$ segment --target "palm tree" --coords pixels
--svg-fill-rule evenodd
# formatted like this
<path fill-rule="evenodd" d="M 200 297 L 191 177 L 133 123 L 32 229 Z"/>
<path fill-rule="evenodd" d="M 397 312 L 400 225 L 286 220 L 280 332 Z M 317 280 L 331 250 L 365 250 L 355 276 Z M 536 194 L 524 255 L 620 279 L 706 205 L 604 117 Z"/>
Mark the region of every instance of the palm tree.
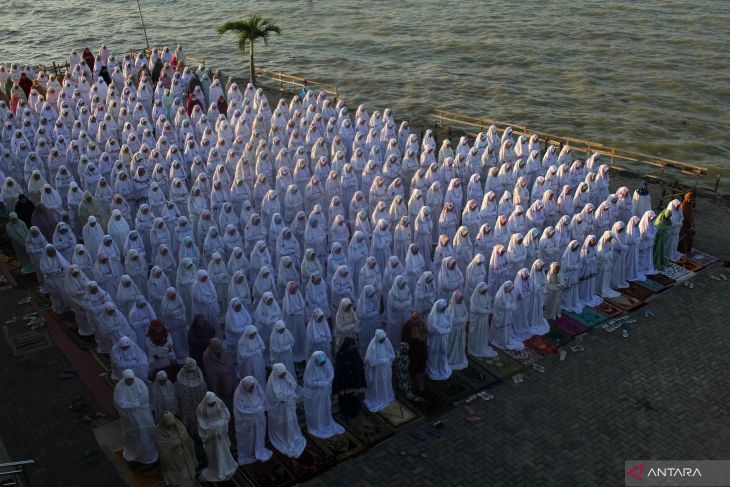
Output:
<path fill-rule="evenodd" d="M 254 44 L 257 39 L 263 39 L 264 46 L 268 46 L 269 37 L 271 33 L 281 34 L 281 28 L 267 19 L 255 15 L 243 20 L 229 21 L 220 26 L 217 31 L 219 37 L 228 32 L 232 32 L 238 35 L 238 39 L 237 48 L 243 53 L 245 53 L 246 44 L 249 43 L 249 73 L 250 81 L 255 87 L 256 81 L 254 62 Z"/>

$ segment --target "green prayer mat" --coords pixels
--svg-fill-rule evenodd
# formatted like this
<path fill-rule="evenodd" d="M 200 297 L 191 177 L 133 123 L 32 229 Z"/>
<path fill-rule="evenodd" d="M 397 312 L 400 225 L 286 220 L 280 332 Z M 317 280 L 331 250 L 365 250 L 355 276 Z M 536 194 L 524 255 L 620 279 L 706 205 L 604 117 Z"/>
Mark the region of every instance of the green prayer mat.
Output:
<path fill-rule="evenodd" d="M 499 350 L 499 356 L 494 358 L 476 358 L 477 363 L 491 374 L 503 381 L 507 381 L 514 375 L 525 371 L 526 367 L 513 359 L 503 351 Z"/>
<path fill-rule="evenodd" d="M 456 375 L 472 389 L 477 390 L 481 390 L 500 381 L 498 378 L 490 373 L 480 365 L 474 357 L 469 357 L 468 363 L 468 367 L 459 371 L 455 371 L 454 374 Z"/>
<path fill-rule="evenodd" d="M 343 419 L 340 414 L 333 416 L 336 421 L 347 429 L 362 443 L 368 446 L 374 445 L 393 435 L 395 430 L 382 418 L 378 415 L 370 412 L 366 410 L 362 410 L 359 415 L 354 418 L 347 420 Z"/>
<path fill-rule="evenodd" d="M 634 283 L 638 286 L 640 286 L 645 288 L 656 294 L 660 293 L 664 291 L 670 287 L 659 282 L 649 278 L 644 281 L 638 281 Z"/>
<path fill-rule="evenodd" d="M 559 330 L 551 327 L 550 332 L 542 336 L 552 341 L 558 347 L 562 346 L 569 342 L 573 340 L 573 337 L 569 336 L 565 334 Z"/>

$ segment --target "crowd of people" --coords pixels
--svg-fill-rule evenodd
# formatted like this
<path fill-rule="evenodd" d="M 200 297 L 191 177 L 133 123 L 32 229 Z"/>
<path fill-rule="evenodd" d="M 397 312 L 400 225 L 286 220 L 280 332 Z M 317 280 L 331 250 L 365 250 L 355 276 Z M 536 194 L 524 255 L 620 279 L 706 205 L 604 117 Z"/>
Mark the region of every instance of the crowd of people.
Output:
<path fill-rule="evenodd" d="M 438 382 L 467 366 L 467 356 L 494 357 L 497 349 L 521 350 L 526 339 L 549 332 L 547 320 L 594 305 L 679 258 L 678 243 L 692 231 L 683 223 L 693 204 L 691 194 L 655 215 L 646 188 L 609 190 L 609 168 L 597 153 L 584 160 L 574 159 L 570 146 L 543 145 L 537 136 L 516 136 L 509 127 L 500 134 L 494 125 L 471 141 L 463 136 L 455 146 L 446 138 L 438 147 L 431 129 L 419 138 L 404 121 L 397 126 L 390 109 L 369 113 L 363 104 L 352 114 L 342 99 L 335 102 L 312 90 L 270 106 L 265 91 L 250 84 L 244 89 L 203 68 L 187 68 L 182 47 L 114 58 L 104 44 L 96 54 L 72 52 L 62 77 L 18 65 L 0 66 L 0 80 L 6 100 L 0 101 L 2 202 L 9 213 L 7 232 L 25 269 L 33 268 L 56 313 L 73 312 L 79 336 L 109 356 L 116 385 L 114 400 L 123 422 L 125 459 L 147 464 L 160 460 L 167 477 L 188 480 L 198 467 L 191 436 L 204 444 L 208 465 L 200 477 L 212 481 L 229 478 L 239 464 L 270 459 L 265 439 L 282 454 L 298 458 L 307 444 L 297 422 L 296 405 L 302 401 L 310 435 L 326 439 L 344 431 L 331 415 L 333 393 L 345 418 L 357 415 L 362 403 L 377 412 L 394 400 L 394 387 L 412 401 L 424 400 L 425 377 Z M 232 408 L 235 420 L 237 460 L 231 454 L 228 425 Z M 297 379 L 297 364 L 305 363 L 302 382 Z"/>

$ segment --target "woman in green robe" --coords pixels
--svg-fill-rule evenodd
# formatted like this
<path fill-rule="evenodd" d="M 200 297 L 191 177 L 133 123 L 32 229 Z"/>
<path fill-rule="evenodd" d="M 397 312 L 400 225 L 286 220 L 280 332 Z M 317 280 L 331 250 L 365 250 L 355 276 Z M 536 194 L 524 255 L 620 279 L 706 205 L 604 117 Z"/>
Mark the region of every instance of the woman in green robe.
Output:
<path fill-rule="evenodd" d="M 666 249 L 669 242 L 669 235 L 671 228 L 671 211 L 667 209 L 659 214 L 659 216 L 655 219 L 656 233 L 653 251 L 653 257 L 654 267 L 657 269 L 661 269 L 665 267 L 667 262 L 666 255 Z"/>
<path fill-rule="evenodd" d="M 106 211 L 103 204 L 88 191 L 86 191 L 83 196 L 82 200 L 79 205 L 78 212 L 78 216 L 82 225 L 83 226 L 87 221 L 89 216 L 94 216 L 101 225 L 104 232 L 106 232 L 109 216 L 108 211 Z"/>
<path fill-rule="evenodd" d="M 21 220 L 20 220 L 15 212 L 11 212 L 9 215 L 9 220 L 6 226 L 6 232 L 18 259 L 22 266 L 22 272 L 25 274 L 29 274 L 34 272 L 34 267 L 26 251 L 25 246 L 26 241 L 29 231 L 27 225 Z"/>

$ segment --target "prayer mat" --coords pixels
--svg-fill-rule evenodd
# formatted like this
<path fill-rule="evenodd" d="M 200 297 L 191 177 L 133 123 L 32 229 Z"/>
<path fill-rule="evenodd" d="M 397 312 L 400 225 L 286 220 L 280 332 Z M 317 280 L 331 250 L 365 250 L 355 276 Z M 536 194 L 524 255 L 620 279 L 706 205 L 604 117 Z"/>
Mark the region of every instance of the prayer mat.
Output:
<path fill-rule="evenodd" d="M 429 385 L 433 385 L 433 389 L 435 389 L 443 396 L 453 403 L 458 401 L 468 396 L 472 391 L 471 386 L 460 380 L 459 376 L 452 372 L 452 375 L 447 380 L 441 381 L 429 381 Z"/>
<path fill-rule="evenodd" d="M 621 290 L 622 294 L 624 294 L 634 298 L 640 301 L 646 301 L 654 295 L 652 291 L 647 288 L 640 285 L 636 282 L 630 282 L 629 287 Z"/>
<path fill-rule="evenodd" d="M 94 340 L 89 341 L 85 340 L 78 334 L 76 330 L 69 330 L 68 333 L 69 338 L 81 349 L 85 351 L 90 351 L 96 349 L 97 345 Z"/>
<path fill-rule="evenodd" d="M 704 267 L 700 264 L 693 261 L 688 260 L 684 257 L 683 257 L 676 263 L 686 269 L 695 273 L 701 271 Z"/>
<path fill-rule="evenodd" d="M 586 325 L 582 324 L 578 316 L 578 315 L 565 313 L 560 317 L 550 321 L 550 327 L 558 330 L 564 334 L 572 337 L 586 332 L 590 329 Z"/>
<path fill-rule="evenodd" d="M 651 291 L 656 294 L 660 293 L 664 291 L 670 287 L 659 282 L 649 278 L 647 275 L 647 279 L 643 281 L 636 281 L 635 284 L 639 286 L 643 287 Z"/>
<path fill-rule="evenodd" d="M 680 282 L 688 279 L 694 276 L 694 272 L 691 271 L 679 265 L 672 262 L 668 262 L 666 266 L 661 270 L 661 274 L 662 274 L 672 279 L 677 282 Z"/>
<path fill-rule="evenodd" d="M 425 401 L 414 402 L 410 403 L 413 409 L 417 410 L 421 415 L 427 418 L 432 418 L 440 416 L 450 410 L 453 406 L 453 402 L 444 392 L 453 392 L 446 389 L 442 393 L 441 388 L 446 386 L 441 384 L 442 381 L 434 382 L 427 379 L 425 393 L 421 395 Z"/>
<path fill-rule="evenodd" d="M 659 283 L 663 285 L 668 287 L 673 285 L 677 282 L 675 280 L 661 273 L 657 273 L 657 274 L 649 276 L 646 277 L 651 280 Z"/>
<path fill-rule="evenodd" d="M 514 360 L 520 363 L 525 365 L 529 365 L 537 361 L 541 356 L 533 349 L 527 346 L 522 350 L 509 350 L 504 352 L 508 355 Z"/>
<path fill-rule="evenodd" d="M 609 298 L 605 301 L 607 301 L 616 307 L 621 309 L 627 312 L 633 311 L 639 308 L 645 304 L 644 302 L 637 299 L 631 296 L 625 294 L 621 294 L 621 295 L 615 298 Z"/>
<path fill-rule="evenodd" d="M 597 311 L 592 307 L 585 306 L 580 314 L 570 313 L 565 313 L 563 317 L 567 316 L 577 322 L 590 329 L 600 325 L 607 321 L 608 319 L 605 315 Z"/>
<path fill-rule="evenodd" d="M 117 469 L 128 482 L 137 487 L 163 487 L 165 484 L 160 470 L 158 465 L 150 466 L 134 462 L 127 462 L 123 457 L 123 448 L 110 453 L 110 460 L 116 465 Z"/>
<path fill-rule="evenodd" d="M 306 447 L 302 453 L 298 458 L 291 458 L 275 451 L 274 455 L 279 456 L 286 469 L 295 477 L 296 484 L 305 481 L 331 468 L 334 464 L 334 460 L 326 455 L 320 448 L 311 441 L 307 441 Z"/>
<path fill-rule="evenodd" d="M 610 319 L 613 318 L 617 318 L 625 314 L 625 311 L 606 300 L 605 300 L 594 309 L 605 315 Z"/>
<path fill-rule="evenodd" d="M 271 486 L 282 487 L 287 487 L 293 485 L 296 480 L 294 476 L 286 467 L 279 455 L 274 454 L 271 459 L 265 462 L 257 462 L 240 466 L 232 479 L 239 486 L 246 486 L 267 487 Z"/>
<path fill-rule="evenodd" d="M 499 350 L 499 356 L 494 358 L 479 358 L 475 359 L 479 365 L 485 369 L 491 374 L 499 378 L 500 380 L 505 381 L 517 373 L 523 372 L 526 368 L 524 365 L 514 360 L 503 351 Z"/>
<path fill-rule="evenodd" d="M 339 414 L 333 418 L 356 436 L 360 442 L 368 446 L 374 445 L 393 435 L 394 431 L 385 420 L 376 414 L 364 410 L 357 416 L 349 420 L 345 420 Z"/>
<path fill-rule="evenodd" d="M 392 428 L 397 429 L 405 426 L 414 421 L 418 420 L 420 417 L 417 412 L 410 408 L 405 401 L 400 401 L 397 397 L 394 401 L 377 413 L 384 419 L 385 419 Z"/>
<path fill-rule="evenodd" d="M 366 449 L 366 446 L 346 428 L 346 433 L 326 439 L 321 439 L 308 435 L 309 441 L 313 441 L 328 457 L 333 458 L 335 462 L 340 462 Z M 265 484 L 268 485 L 279 485 L 277 484 Z"/>
<path fill-rule="evenodd" d="M 541 348 L 537 348 L 532 344 L 536 344 L 539 338 L 546 339 L 553 344 L 556 348 L 564 345 L 569 342 L 573 340 L 572 336 L 567 335 L 558 329 L 556 328 L 551 328 L 550 332 L 545 335 L 541 337 L 534 337 L 530 340 L 536 340 L 536 342 L 532 342 L 531 346 L 539 351 Z M 545 355 L 557 352 L 557 349 L 552 349 L 546 352 Z"/>
<path fill-rule="evenodd" d="M 469 357 L 467 368 L 453 372 L 473 390 L 481 390 L 500 381 L 498 378 L 490 373 L 480 365 L 478 363 L 473 357 Z"/>
<path fill-rule="evenodd" d="M 524 342 L 528 348 L 535 351 L 539 356 L 546 356 L 557 352 L 558 346 L 554 340 L 548 337 L 550 333 L 544 336 L 537 335 L 532 337 Z M 556 336 L 560 336 L 562 341 L 562 337 L 564 337 L 566 343 L 573 338 L 556 331 L 554 332 Z"/>
<path fill-rule="evenodd" d="M 711 265 L 717 261 L 717 258 L 711 255 L 705 253 L 696 249 L 691 249 L 689 253 L 685 254 L 684 258 L 699 265 L 703 267 L 707 267 Z"/>

